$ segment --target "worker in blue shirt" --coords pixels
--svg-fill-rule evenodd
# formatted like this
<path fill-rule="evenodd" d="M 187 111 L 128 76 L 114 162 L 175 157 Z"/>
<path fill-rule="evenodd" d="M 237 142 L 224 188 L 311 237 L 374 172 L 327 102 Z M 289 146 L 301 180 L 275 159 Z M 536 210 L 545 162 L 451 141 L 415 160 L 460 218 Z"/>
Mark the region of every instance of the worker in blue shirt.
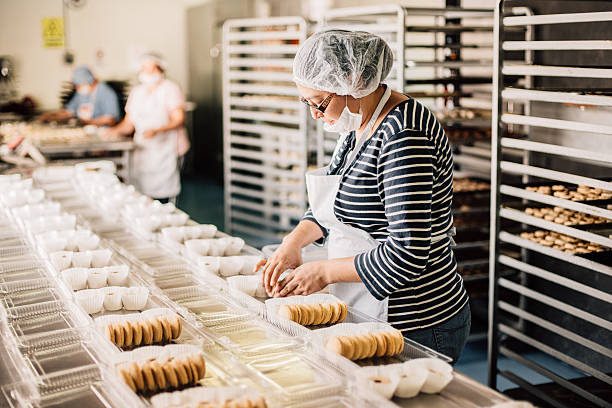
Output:
<path fill-rule="evenodd" d="M 46 113 L 38 118 L 43 121 L 66 120 L 76 117 L 82 123 L 87 125 L 108 126 L 115 124 L 119 118 L 120 114 L 118 98 L 113 89 L 105 83 L 98 81 L 88 67 L 84 65 L 80 65 L 74 71 L 72 77 L 72 81 L 77 91 L 67 104 L 63 110 Z"/>

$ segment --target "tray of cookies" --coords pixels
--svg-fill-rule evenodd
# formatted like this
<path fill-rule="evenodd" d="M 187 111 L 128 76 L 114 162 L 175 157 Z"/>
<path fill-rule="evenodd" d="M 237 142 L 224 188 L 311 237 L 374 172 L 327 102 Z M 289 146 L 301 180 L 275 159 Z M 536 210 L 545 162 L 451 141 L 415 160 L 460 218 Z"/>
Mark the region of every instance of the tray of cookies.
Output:
<path fill-rule="evenodd" d="M 578 202 L 583 202 L 592 205 L 600 205 L 607 204 L 612 202 L 612 191 L 602 189 L 583 185 L 567 185 L 556 182 L 541 182 L 537 183 L 530 183 L 522 187 L 529 191 L 545 195 L 551 195 L 563 199 Z"/>
<path fill-rule="evenodd" d="M 522 232 L 518 235 L 522 238 L 536 243 L 568 254 L 586 258 L 598 262 L 608 264 L 612 264 L 612 251 L 607 247 L 594 243 L 582 240 L 552 231 L 542 230 L 530 230 Z"/>
<path fill-rule="evenodd" d="M 528 215 L 539 218 L 562 225 L 569 226 L 580 229 L 587 229 L 595 227 L 598 229 L 608 229 L 612 228 L 612 220 L 607 218 L 593 215 L 572 210 L 557 206 L 552 207 L 550 206 L 527 204 L 529 205 L 514 206 L 511 208 L 522 210 Z"/>

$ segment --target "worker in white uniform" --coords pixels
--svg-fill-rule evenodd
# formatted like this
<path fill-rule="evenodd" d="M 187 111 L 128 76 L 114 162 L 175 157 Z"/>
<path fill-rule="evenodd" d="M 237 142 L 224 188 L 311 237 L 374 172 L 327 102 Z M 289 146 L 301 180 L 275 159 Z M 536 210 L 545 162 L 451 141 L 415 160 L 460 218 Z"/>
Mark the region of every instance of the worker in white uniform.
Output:
<path fill-rule="evenodd" d="M 131 90 L 125 109 L 126 115 L 122 122 L 108 131 L 106 135 L 128 135 L 134 132 L 134 141 L 136 145 L 132 161 L 131 180 L 138 190 L 147 195 L 163 202 L 174 202 L 181 189 L 178 159 L 188 151 L 189 145 L 184 126 L 185 118 L 185 97 L 179 86 L 164 76 L 167 64 L 161 56 L 155 53 L 147 53 L 141 57 L 141 69 L 138 77 L 141 84 Z"/>
<path fill-rule="evenodd" d="M 370 33 L 339 30 L 329 30 L 314 34 L 301 45 L 294 60 L 293 76 L 303 103 L 307 104 L 314 119 L 322 120 L 327 131 L 340 133 L 330 166 L 306 172 L 306 183 L 310 208 L 296 228 L 288 234 L 273 255 L 257 264 L 263 271 L 262 284 L 276 296 L 308 295 L 329 287 L 329 292 L 344 301 L 353 309 L 389 323 L 407 337 L 446 355 L 457 361 L 470 330 L 469 298 L 459 275 L 453 249 L 452 185 L 453 169 L 452 150 L 442 127 L 431 112 L 416 100 L 391 89 L 383 82 L 393 66 L 393 54 L 388 44 L 381 38 Z M 327 243 L 328 259 L 302 263 L 301 249 L 314 242 Z"/>

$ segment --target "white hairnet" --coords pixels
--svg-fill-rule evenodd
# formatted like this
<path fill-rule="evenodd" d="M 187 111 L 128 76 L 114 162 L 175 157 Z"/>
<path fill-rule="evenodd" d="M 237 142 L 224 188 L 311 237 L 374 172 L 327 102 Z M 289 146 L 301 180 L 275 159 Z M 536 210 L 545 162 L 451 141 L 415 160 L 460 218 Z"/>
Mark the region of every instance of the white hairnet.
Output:
<path fill-rule="evenodd" d="M 331 92 L 340 95 L 350 95 L 356 98 L 361 98 L 375 91 L 389 73 L 393 63 L 393 54 L 388 44 L 380 37 L 370 33 L 358 31 L 334 30 L 328 30 L 313 34 L 301 45 L 296 54 L 293 65 L 293 79 L 299 85 L 318 90 Z"/>
<path fill-rule="evenodd" d="M 140 56 L 139 61 L 142 65 L 145 61 L 153 61 L 161 70 L 166 71 L 167 69 L 167 62 L 163 57 L 161 54 L 154 52 L 148 52 Z"/>

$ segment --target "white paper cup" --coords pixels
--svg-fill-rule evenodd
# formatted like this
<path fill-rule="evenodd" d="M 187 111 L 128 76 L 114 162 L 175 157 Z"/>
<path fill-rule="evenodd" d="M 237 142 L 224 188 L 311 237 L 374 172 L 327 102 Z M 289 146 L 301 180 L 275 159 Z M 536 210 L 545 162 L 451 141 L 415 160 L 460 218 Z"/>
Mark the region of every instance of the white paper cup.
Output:
<path fill-rule="evenodd" d="M 256 296 L 256 294 L 259 283 L 260 278 L 256 276 L 231 276 L 226 279 L 229 287 L 233 288 L 250 296 Z"/>
<path fill-rule="evenodd" d="M 91 263 L 93 267 L 98 268 L 107 266 L 109 262 L 112 255 L 112 251 L 105 249 L 101 249 L 99 250 L 89 251 L 91 255 Z"/>
<path fill-rule="evenodd" d="M 140 310 L 144 309 L 148 299 L 149 294 L 149 290 L 145 287 L 138 286 L 136 287 L 130 287 L 125 289 L 122 296 L 122 301 L 124 309 L 129 310 Z"/>
<path fill-rule="evenodd" d="M 210 247 L 208 255 L 213 256 L 222 256 L 224 255 L 227 248 L 227 246 L 229 242 L 223 239 L 210 239 L 209 242 Z"/>
<path fill-rule="evenodd" d="M 92 261 L 92 254 L 89 252 L 74 252 L 72 255 L 72 266 L 76 268 L 87 268 L 91 267 Z"/>
<path fill-rule="evenodd" d="M 108 272 L 102 268 L 92 268 L 88 270 L 88 275 L 87 284 L 89 289 L 96 289 L 104 287 L 107 285 L 107 280 Z"/>
<path fill-rule="evenodd" d="M 188 240 L 184 242 L 184 244 L 188 251 L 198 255 L 206 256 L 210 255 L 211 242 L 209 240 L 197 239 L 192 240 Z"/>
<path fill-rule="evenodd" d="M 358 381 L 361 386 L 369 388 L 385 398 L 391 399 L 399 383 L 399 378 L 396 373 L 391 370 L 386 369 L 384 366 L 371 366 L 361 368 L 357 373 Z"/>
<path fill-rule="evenodd" d="M 183 230 L 179 227 L 165 227 L 167 228 L 162 228 L 161 232 L 162 236 L 168 240 L 175 242 L 182 242 L 187 239 L 199 238 L 197 237 L 191 237 L 187 238 L 187 237 Z"/>
<path fill-rule="evenodd" d="M 72 262 L 72 258 L 73 252 L 69 251 L 60 251 L 49 254 L 50 261 L 55 268 L 59 271 L 69 268 Z"/>
<path fill-rule="evenodd" d="M 88 271 L 86 268 L 71 268 L 65 270 L 61 272 L 61 276 L 63 280 L 67 283 L 70 288 L 75 291 L 85 289 L 87 285 Z"/>
<path fill-rule="evenodd" d="M 399 382 L 394 395 L 401 398 L 411 398 L 418 395 L 428 376 L 428 372 L 423 365 L 417 364 L 412 364 L 412 365 L 403 363 L 390 366 L 387 367 L 395 369 L 399 377 Z"/>
<path fill-rule="evenodd" d="M 228 277 L 238 275 L 242 269 L 244 265 L 244 261 L 238 257 L 221 257 L 220 260 L 220 265 L 219 274 L 224 277 Z"/>
<path fill-rule="evenodd" d="M 439 393 L 449 384 L 453 377 L 453 370 L 451 365 L 441 360 L 434 358 L 421 358 L 419 359 L 412 360 L 404 364 L 409 366 L 416 365 L 423 367 L 428 371 L 428 375 L 420 391 L 429 394 Z"/>
<path fill-rule="evenodd" d="M 221 238 L 227 242 L 227 246 L 225 250 L 225 255 L 228 256 L 232 256 L 239 255 L 241 252 L 245 244 L 245 242 L 242 238 L 234 237 L 229 237 L 225 238 Z"/>
<path fill-rule="evenodd" d="M 105 290 L 105 296 L 103 304 L 105 309 L 109 311 L 114 311 L 122 309 L 123 305 L 122 303 L 122 299 L 125 288 L 117 286 L 108 286 Z"/>
<path fill-rule="evenodd" d="M 201 269 L 205 272 L 210 273 L 215 275 L 219 275 L 221 265 L 219 257 L 209 256 L 204 256 L 199 259 L 198 264 Z"/>
<path fill-rule="evenodd" d="M 67 240 L 62 238 L 57 238 L 45 237 L 38 240 L 43 250 L 48 253 L 52 253 L 64 250 L 67 244 Z"/>
<path fill-rule="evenodd" d="M 85 237 L 81 237 L 77 238 L 76 243 L 79 250 L 79 251 L 83 252 L 93 250 L 99 246 L 100 242 L 100 238 L 96 235 L 90 235 L 92 236 Z"/>
<path fill-rule="evenodd" d="M 75 295 L 75 297 L 80 306 L 89 314 L 93 314 L 101 312 L 103 308 L 103 304 L 105 299 L 105 292 L 95 289 L 87 289 L 79 291 Z"/>
<path fill-rule="evenodd" d="M 129 267 L 126 265 L 113 265 L 115 266 L 110 266 L 103 268 L 108 272 L 107 281 L 109 286 L 124 286 L 126 285 L 129 273 Z"/>

